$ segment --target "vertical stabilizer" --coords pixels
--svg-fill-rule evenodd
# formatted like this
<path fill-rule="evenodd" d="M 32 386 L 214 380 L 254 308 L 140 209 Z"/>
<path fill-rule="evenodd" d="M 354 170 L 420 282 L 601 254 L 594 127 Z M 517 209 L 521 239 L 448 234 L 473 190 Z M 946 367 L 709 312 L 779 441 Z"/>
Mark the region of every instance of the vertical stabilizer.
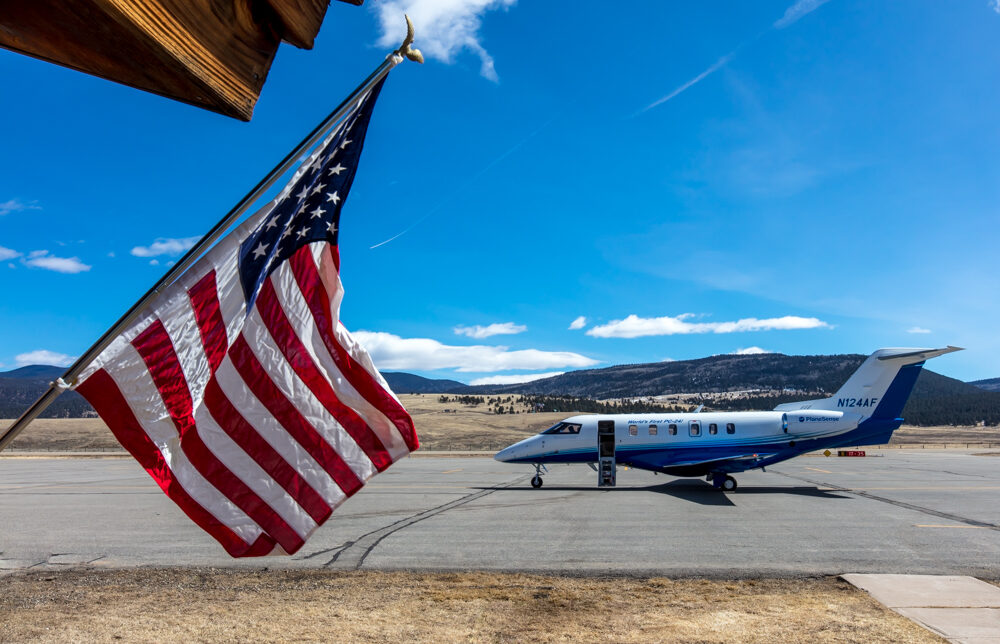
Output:
<path fill-rule="evenodd" d="M 859 422 L 868 418 L 891 420 L 898 418 L 911 392 L 922 367 L 927 359 L 960 350 L 957 346 L 938 349 L 887 348 L 878 350 L 869 356 L 831 398 L 779 405 L 775 410 L 784 411 L 807 409 L 831 410 L 859 414 Z"/>

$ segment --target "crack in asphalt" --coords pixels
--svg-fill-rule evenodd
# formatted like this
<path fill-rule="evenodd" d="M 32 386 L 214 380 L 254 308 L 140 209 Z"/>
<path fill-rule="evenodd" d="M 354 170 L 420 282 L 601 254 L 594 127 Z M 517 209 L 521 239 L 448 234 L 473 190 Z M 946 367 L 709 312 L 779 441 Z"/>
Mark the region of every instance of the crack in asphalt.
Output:
<path fill-rule="evenodd" d="M 531 478 L 535 474 L 529 474 L 490 488 L 477 491 L 436 507 L 425 510 L 363 535 L 340 546 L 329 549 L 323 552 L 338 551 L 323 567 L 347 568 L 355 570 L 360 569 L 371 552 L 387 537 L 401 530 L 424 520 L 491 494 L 496 491 L 514 486 Z M 312 557 L 322 553 L 314 553 L 303 558 Z"/>
<path fill-rule="evenodd" d="M 1000 531 L 1000 525 L 968 518 L 904 502 L 863 491 L 849 488 L 830 483 L 797 476 L 776 470 L 771 470 L 785 477 L 865 498 L 893 505 L 899 507 L 977 527 L 985 528 Z"/>

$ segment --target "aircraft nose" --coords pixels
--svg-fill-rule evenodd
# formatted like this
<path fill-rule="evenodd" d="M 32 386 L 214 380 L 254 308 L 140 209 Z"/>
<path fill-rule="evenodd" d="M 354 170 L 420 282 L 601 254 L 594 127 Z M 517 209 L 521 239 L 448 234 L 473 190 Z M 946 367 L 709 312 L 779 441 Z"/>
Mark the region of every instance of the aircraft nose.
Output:
<path fill-rule="evenodd" d="M 503 462 L 508 462 L 513 456 L 514 450 L 512 445 L 496 453 L 494 457 L 496 461 Z"/>

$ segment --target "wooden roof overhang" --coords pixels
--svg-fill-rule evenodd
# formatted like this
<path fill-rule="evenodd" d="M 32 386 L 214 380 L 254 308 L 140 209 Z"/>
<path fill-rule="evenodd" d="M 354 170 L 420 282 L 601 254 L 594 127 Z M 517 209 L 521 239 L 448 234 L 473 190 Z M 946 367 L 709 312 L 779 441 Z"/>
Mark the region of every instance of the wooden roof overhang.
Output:
<path fill-rule="evenodd" d="M 0 46 L 11 50 L 247 121 L 249 121 L 275 54 L 282 40 L 301 48 L 311 49 L 330 0 L 0 0 Z M 359 6 L 364 0 L 340 0 Z"/>

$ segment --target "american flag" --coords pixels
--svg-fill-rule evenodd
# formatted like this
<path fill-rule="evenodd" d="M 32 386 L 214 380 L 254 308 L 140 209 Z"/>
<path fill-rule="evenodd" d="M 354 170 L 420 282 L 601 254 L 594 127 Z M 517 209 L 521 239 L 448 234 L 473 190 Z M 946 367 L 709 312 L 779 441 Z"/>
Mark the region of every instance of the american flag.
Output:
<path fill-rule="evenodd" d="M 165 290 L 80 376 L 75 387 L 92 404 L 120 441 L 183 511 L 235 557 L 295 553 L 332 512 L 374 475 L 419 446 L 413 423 L 362 347 L 355 342 L 338 318 L 343 291 L 339 276 L 339 216 L 353 181 L 380 81 L 301 165 L 279 196 L 228 235 Z"/>

